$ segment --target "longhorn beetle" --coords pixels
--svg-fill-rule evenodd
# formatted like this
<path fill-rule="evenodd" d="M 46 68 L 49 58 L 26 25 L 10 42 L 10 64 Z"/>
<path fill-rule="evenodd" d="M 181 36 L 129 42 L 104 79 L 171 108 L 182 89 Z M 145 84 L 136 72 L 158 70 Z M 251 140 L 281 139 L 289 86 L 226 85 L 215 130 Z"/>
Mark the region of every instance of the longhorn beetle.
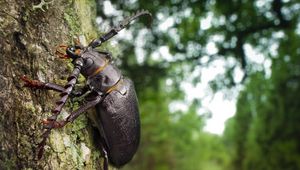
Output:
<path fill-rule="evenodd" d="M 139 144 L 140 136 L 140 125 L 138 103 L 133 84 L 131 80 L 123 76 L 119 70 L 111 62 L 111 57 L 108 52 L 104 52 L 94 49 L 114 36 L 131 22 L 139 17 L 144 15 L 148 16 L 152 19 L 151 14 L 147 11 L 143 10 L 125 19 L 99 38 L 94 40 L 86 47 L 82 45 L 78 42 L 76 45 L 70 46 L 61 45 L 59 50 L 55 52 L 62 58 L 71 58 L 74 66 L 73 72 L 67 79 L 67 84 L 62 86 L 52 83 L 29 79 L 25 76 L 21 77 L 24 82 L 24 86 L 37 89 L 53 90 L 59 92 L 61 99 L 56 102 L 56 106 L 52 111 L 53 115 L 42 121 L 45 131 L 42 135 L 43 139 L 38 146 L 38 159 L 42 157 L 47 139 L 52 129 L 56 128 L 60 128 L 73 121 L 82 113 L 93 107 L 96 107 L 96 123 L 101 137 L 99 141 L 101 145 L 101 151 L 104 157 L 104 169 L 108 169 L 108 161 L 113 165 L 117 167 L 124 165 L 130 161 L 136 152 Z M 85 104 L 74 111 L 64 120 L 59 121 L 57 118 L 71 93 L 77 96 L 85 95 Z M 80 92 L 74 94 L 73 89 L 80 73 L 87 79 L 86 84 Z"/>

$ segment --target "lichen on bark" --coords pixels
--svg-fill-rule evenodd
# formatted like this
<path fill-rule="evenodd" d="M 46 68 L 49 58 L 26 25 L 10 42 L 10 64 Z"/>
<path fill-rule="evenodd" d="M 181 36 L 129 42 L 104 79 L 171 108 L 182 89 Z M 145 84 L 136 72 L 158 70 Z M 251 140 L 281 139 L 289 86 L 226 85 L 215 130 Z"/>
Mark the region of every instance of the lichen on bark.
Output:
<path fill-rule="evenodd" d="M 54 56 L 56 47 L 61 43 L 70 44 L 74 35 L 83 35 L 89 39 L 97 37 L 97 33 L 94 20 L 96 11 L 95 10 L 96 6 L 94 0 L 65 0 L 61 1 L 55 0 L 43 10 L 33 9 L 33 5 L 37 5 L 40 1 L 1 0 L 0 3 L 0 65 L 0 157 L 0 169 L 53 169 L 57 170 L 62 169 L 101 169 L 103 160 L 96 146 L 93 136 L 93 128 L 85 115 L 81 116 L 63 129 L 53 130 L 47 143 L 44 155 L 40 161 L 36 159 L 36 148 L 41 139 L 42 129 L 41 120 L 49 116 L 55 101 L 60 98 L 57 93 L 23 88 L 20 79 L 21 75 L 26 75 L 34 79 L 58 83 L 63 85 L 70 71 L 67 66 L 69 63 Z M 62 115 L 65 116 L 70 112 L 70 108 L 63 109 Z"/>

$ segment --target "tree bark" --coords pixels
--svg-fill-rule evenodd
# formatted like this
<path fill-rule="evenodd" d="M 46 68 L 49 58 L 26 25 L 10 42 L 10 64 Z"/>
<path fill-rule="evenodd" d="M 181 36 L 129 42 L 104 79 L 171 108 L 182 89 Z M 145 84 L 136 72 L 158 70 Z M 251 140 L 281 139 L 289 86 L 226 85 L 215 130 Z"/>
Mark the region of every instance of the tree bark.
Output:
<path fill-rule="evenodd" d="M 55 56 L 55 51 L 58 44 L 72 44 L 72 39 L 74 35 L 84 35 L 88 38 L 96 38 L 95 25 L 93 21 L 96 11 L 95 7 L 96 5 L 93 0 L 64 0 L 62 1 L 54 0 L 40 8 L 34 5 L 40 4 L 41 0 L 0 0 L 0 7 L 0 92 L 0 169 L 56 169 L 102 169 L 102 164 L 103 160 L 95 145 L 92 126 L 86 116 L 81 116 L 71 124 L 61 129 L 53 130 L 47 142 L 42 160 L 37 160 L 36 156 L 37 152 L 37 144 L 41 141 L 42 127 L 41 120 L 50 116 L 55 102 L 59 99 L 59 95 L 54 92 L 29 89 L 23 88 L 23 84 L 20 80 L 21 75 L 26 75 L 30 78 L 48 82 L 53 82 L 63 85 L 66 83 L 66 79 L 71 72 L 70 61 L 64 61 Z M 62 113 L 65 117 L 71 111 L 66 107 Z"/>

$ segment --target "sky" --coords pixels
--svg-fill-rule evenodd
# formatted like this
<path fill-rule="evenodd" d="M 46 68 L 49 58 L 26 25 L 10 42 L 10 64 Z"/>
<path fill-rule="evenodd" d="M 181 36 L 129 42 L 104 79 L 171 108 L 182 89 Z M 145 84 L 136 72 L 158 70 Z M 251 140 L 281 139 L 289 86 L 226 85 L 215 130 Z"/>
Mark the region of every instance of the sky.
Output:
<path fill-rule="evenodd" d="M 228 57 L 226 59 L 222 58 L 214 60 L 206 67 L 201 68 L 199 67 L 195 68 L 194 72 L 189 75 L 191 76 L 186 78 L 186 82 L 181 83 L 182 90 L 185 91 L 186 97 L 185 102 L 180 102 L 176 101 L 171 103 L 169 107 L 171 111 L 180 110 L 186 111 L 188 108 L 188 103 L 191 103 L 195 99 L 200 100 L 201 106 L 198 110 L 199 115 L 210 113 L 210 116 L 206 120 L 204 128 L 205 131 L 215 134 L 222 135 L 225 129 L 225 125 L 227 120 L 235 115 L 237 98 L 240 90 L 242 91 L 243 85 L 238 85 L 231 90 L 230 98 L 224 96 L 228 95 L 228 91 L 219 91 L 216 93 L 212 92 L 209 86 L 209 82 L 215 79 L 218 74 L 224 74 L 226 69 L 226 65 L 236 65 L 233 75 L 235 82 L 240 82 L 244 75 L 244 73 L 235 59 Z M 254 49 L 249 43 L 244 46 L 245 54 L 249 63 L 253 65 L 257 69 L 264 69 L 267 77 L 271 75 L 271 60 L 263 56 L 258 49 Z M 217 35 L 212 37 L 211 41 L 206 46 L 206 53 L 209 55 L 213 55 L 219 52 L 214 42 L 222 41 L 222 37 Z M 158 14 L 157 18 L 162 20 L 160 25 L 158 26 L 161 31 L 167 31 L 174 23 L 175 19 L 170 17 L 165 19 L 162 15 Z M 209 29 L 212 25 L 213 13 L 208 13 L 207 17 L 201 20 L 200 25 L 201 29 L 204 30 Z M 162 57 L 169 61 L 172 58 L 167 47 L 162 47 L 158 50 L 161 56 L 154 56 L 157 58 Z M 195 87 L 191 83 L 194 75 L 197 76 L 201 75 L 201 80 Z M 278 43 L 273 43 L 270 47 L 271 52 L 277 52 Z M 284 33 L 279 32 L 273 35 L 276 37 L 282 37 Z M 200 60 L 209 60 L 209 56 L 202 56 Z M 172 35 L 172 30 L 168 32 Z M 173 37 L 177 37 L 174 33 Z M 187 16 L 189 11 L 187 10 Z"/>
<path fill-rule="evenodd" d="M 205 123 L 204 130 L 211 133 L 220 135 L 224 132 L 225 126 L 226 121 L 235 114 L 236 110 L 236 99 L 238 94 L 238 90 L 234 95 L 233 93 L 230 99 L 225 99 L 225 93 L 221 91 L 214 94 L 211 91 L 209 87 L 209 81 L 213 80 L 217 75 L 225 72 L 225 68 L 226 62 L 231 62 L 224 59 L 219 59 L 212 62 L 208 67 L 200 68 L 196 68 L 194 75 L 201 76 L 201 81 L 195 86 L 192 85 L 189 80 L 193 78 L 193 72 L 190 78 L 187 78 L 187 82 L 182 83 L 181 87 L 184 92 L 185 90 L 186 98 L 186 102 L 188 103 L 195 99 L 200 100 L 201 104 L 201 108 L 198 109 L 198 114 L 202 115 L 203 114 L 209 113 L 211 116 L 207 118 Z M 174 24 L 174 18 L 164 18 L 158 14 L 158 19 L 163 19 L 164 21 L 159 26 L 159 30 L 165 31 Z M 201 20 L 201 29 L 205 30 L 211 28 L 211 23 L 213 18 L 212 13 L 209 13 L 205 19 Z M 183 102 L 174 102 L 169 107 L 171 111 L 175 111 L 177 109 L 185 111 L 188 109 L 188 105 Z M 207 44 L 206 49 L 208 55 L 212 55 L 218 52 L 215 43 L 211 42 Z M 234 76 L 237 81 L 242 80 L 243 73 L 241 69 L 237 69 Z M 167 59 L 171 57 L 169 54 L 168 49 L 163 48 L 161 52 L 161 56 Z M 209 60 L 208 56 L 202 56 L 202 60 Z M 198 73 L 201 72 L 201 74 Z"/>
<path fill-rule="evenodd" d="M 196 68 L 194 72 L 201 71 L 201 79 L 199 83 L 194 87 L 189 81 L 181 84 L 181 89 L 185 91 L 186 97 L 185 102 L 190 103 L 195 99 L 200 100 L 201 106 L 198 110 L 198 115 L 204 115 L 208 113 L 211 115 L 207 118 L 205 123 L 204 130 L 205 131 L 215 134 L 222 135 L 225 128 L 225 124 L 227 120 L 235 114 L 236 110 L 236 102 L 239 90 L 238 87 L 231 91 L 231 95 L 229 99 L 225 97 L 228 92 L 224 91 L 218 91 L 217 93 L 213 93 L 209 86 L 209 81 L 213 80 L 219 74 L 224 73 L 225 69 L 225 63 L 228 62 L 223 59 L 219 59 L 214 61 L 207 67 L 197 69 Z M 175 110 L 178 109 L 184 111 L 188 110 L 188 104 L 178 102 L 174 102 L 176 103 L 170 106 Z M 242 69 L 238 69 L 234 75 L 235 79 L 241 80 L 243 75 Z M 193 74 L 192 72 L 191 77 L 192 79 Z"/>

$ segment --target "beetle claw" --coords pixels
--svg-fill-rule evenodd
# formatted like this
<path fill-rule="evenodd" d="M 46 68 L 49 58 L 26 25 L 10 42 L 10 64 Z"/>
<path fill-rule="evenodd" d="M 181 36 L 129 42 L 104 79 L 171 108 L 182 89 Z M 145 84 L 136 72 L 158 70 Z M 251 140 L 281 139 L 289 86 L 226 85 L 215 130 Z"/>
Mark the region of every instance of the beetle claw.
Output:
<path fill-rule="evenodd" d="M 28 78 L 27 76 L 23 75 L 21 78 L 21 79 L 24 83 L 24 87 L 28 87 L 36 89 L 40 89 L 44 88 L 45 85 L 46 84 L 38 80 L 33 80 Z"/>
<path fill-rule="evenodd" d="M 53 121 L 50 121 L 46 119 L 44 119 L 42 120 L 43 128 L 46 129 L 52 129 L 53 127 Z"/>
<path fill-rule="evenodd" d="M 52 126 L 48 124 L 47 125 L 43 125 L 43 129 L 52 129 Z"/>
<path fill-rule="evenodd" d="M 42 121 L 44 129 L 49 129 L 58 128 L 62 128 L 66 123 L 66 121 L 52 121 L 47 119 L 43 119 Z"/>

